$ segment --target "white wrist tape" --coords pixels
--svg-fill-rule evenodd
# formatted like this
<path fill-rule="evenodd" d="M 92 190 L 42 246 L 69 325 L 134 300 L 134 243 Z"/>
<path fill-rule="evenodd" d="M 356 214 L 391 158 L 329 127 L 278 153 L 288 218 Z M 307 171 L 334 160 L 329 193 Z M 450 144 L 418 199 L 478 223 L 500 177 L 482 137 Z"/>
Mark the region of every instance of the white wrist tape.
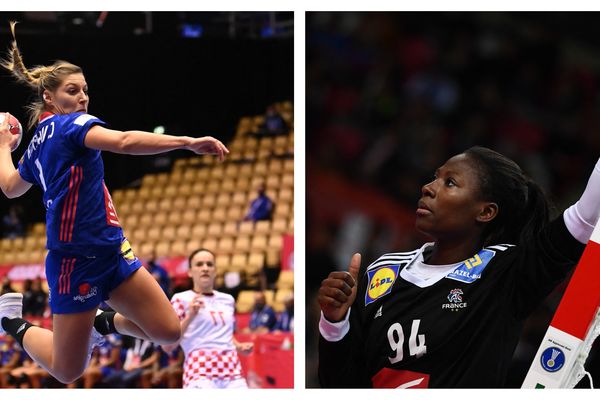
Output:
<path fill-rule="evenodd" d="M 344 338 L 349 331 L 350 327 L 349 317 L 350 309 L 349 309 L 345 316 L 343 320 L 335 323 L 328 321 L 324 316 L 321 311 L 321 315 L 319 325 L 319 330 L 324 339 L 330 342 L 335 342 L 339 341 Z"/>
<path fill-rule="evenodd" d="M 584 244 L 588 242 L 594 228 L 600 217 L 600 159 L 599 159 L 589 179 L 586 187 L 580 199 L 566 210 L 563 215 L 566 227 L 576 240 Z"/>

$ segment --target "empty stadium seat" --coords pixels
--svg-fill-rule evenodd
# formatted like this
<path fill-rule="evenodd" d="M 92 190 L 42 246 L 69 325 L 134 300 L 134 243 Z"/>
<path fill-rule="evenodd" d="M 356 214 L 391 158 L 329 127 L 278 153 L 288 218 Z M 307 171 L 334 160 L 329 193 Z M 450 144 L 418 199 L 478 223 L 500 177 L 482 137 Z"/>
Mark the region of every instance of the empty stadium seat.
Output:
<path fill-rule="evenodd" d="M 276 286 L 278 289 L 289 289 L 293 290 L 294 282 L 294 276 L 293 271 L 289 270 L 283 270 L 279 275 L 279 277 L 277 281 Z"/>

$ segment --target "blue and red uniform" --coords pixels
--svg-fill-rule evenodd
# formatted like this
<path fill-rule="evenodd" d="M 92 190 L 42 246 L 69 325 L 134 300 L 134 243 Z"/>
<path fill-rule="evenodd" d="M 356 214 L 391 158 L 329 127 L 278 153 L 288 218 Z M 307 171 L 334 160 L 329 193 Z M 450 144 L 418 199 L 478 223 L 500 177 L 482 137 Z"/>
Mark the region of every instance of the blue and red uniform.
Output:
<path fill-rule="evenodd" d="M 134 255 L 123 233 L 109 193 L 104 182 L 104 167 L 100 151 L 85 147 L 84 138 L 93 125 L 106 125 L 103 121 L 89 114 L 79 112 L 65 115 L 44 114 L 18 167 L 19 175 L 26 181 L 43 188 L 43 202 L 46 209 L 47 244 L 49 251 L 46 261 L 46 274 L 50 291 L 50 305 L 53 313 L 73 313 L 89 310 L 108 298 L 109 293 L 142 265 Z"/>

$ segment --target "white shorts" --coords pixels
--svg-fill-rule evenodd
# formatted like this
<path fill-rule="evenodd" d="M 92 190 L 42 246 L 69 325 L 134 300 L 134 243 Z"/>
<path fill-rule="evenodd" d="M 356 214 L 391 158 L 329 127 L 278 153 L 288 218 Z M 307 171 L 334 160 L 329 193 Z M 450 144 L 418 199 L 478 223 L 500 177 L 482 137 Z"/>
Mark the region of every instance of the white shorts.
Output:
<path fill-rule="evenodd" d="M 200 377 L 190 382 L 189 381 L 187 386 L 184 386 L 185 389 L 247 389 L 248 387 L 245 378 L 238 378 L 234 379 L 228 378 L 217 378 L 209 379 L 205 377 Z"/>

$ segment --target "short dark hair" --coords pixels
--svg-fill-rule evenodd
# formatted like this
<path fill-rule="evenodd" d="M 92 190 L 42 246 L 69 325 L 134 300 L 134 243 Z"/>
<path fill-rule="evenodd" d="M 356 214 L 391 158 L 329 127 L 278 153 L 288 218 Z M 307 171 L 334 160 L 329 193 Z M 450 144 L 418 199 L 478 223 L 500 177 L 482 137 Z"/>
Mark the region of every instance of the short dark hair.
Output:
<path fill-rule="evenodd" d="M 193 258 L 197 253 L 204 251 L 210 253 L 216 260 L 216 257 L 214 253 L 212 251 L 205 248 L 200 248 L 195 250 L 190 254 L 190 255 L 188 259 L 188 269 L 192 267 L 191 263 Z"/>
<path fill-rule="evenodd" d="M 539 233 L 541 229 L 549 223 L 551 206 L 543 190 L 523 172 L 517 163 L 505 156 L 488 148 L 477 146 L 468 149 L 463 153 L 475 164 L 475 168 L 479 181 L 479 195 L 481 199 L 494 202 L 498 205 L 498 215 L 485 227 L 482 238 L 484 246 L 503 243 L 512 244 L 523 244 L 529 241 Z"/>

